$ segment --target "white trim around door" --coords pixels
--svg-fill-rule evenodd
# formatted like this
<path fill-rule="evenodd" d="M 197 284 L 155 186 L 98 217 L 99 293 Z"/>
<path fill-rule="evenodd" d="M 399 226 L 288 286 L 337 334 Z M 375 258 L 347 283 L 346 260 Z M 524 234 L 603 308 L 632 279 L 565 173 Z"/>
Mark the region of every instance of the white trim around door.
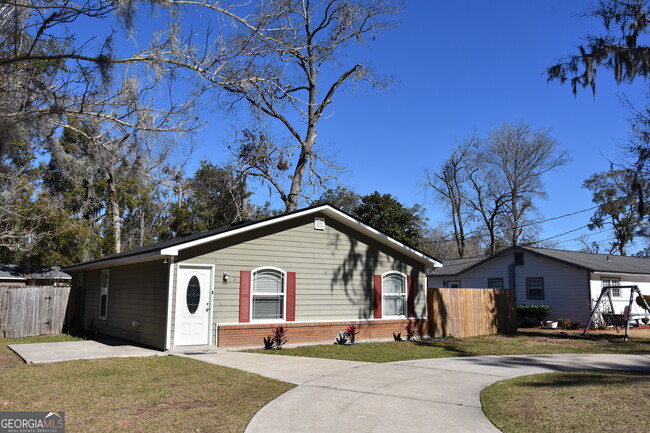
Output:
<path fill-rule="evenodd" d="M 176 293 L 174 323 L 174 347 L 184 346 L 209 345 L 212 337 L 212 303 L 214 286 L 214 265 L 183 265 L 179 264 L 176 279 Z"/>

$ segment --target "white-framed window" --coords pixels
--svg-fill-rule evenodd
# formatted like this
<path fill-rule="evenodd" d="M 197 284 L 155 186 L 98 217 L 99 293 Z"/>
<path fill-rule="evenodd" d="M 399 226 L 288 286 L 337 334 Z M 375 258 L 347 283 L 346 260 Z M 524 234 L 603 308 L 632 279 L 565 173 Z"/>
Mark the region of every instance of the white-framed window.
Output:
<path fill-rule="evenodd" d="M 621 293 L 620 288 L 617 287 L 620 286 L 620 278 L 610 277 L 604 277 L 601 279 L 602 283 L 602 288 L 612 287 L 611 293 L 612 297 L 621 297 Z"/>
<path fill-rule="evenodd" d="M 449 280 L 451 281 L 447 281 L 447 288 L 459 289 L 461 286 L 460 280 Z"/>
<path fill-rule="evenodd" d="M 544 294 L 544 285 L 543 278 L 526 278 L 527 299 L 536 299 L 543 300 L 545 295 Z"/>
<path fill-rule="evenodd" d="M 488 288 L 495 289 L 503 289 L 503 278 L 489 278 L 488 281 Z"/>
<path fill-rule="evenodd" d="M 277 268 L 268 267 L 256 269 L 252 272 L 251 293 L 251 319 L 265 321 L 284 320 L 285 314 L 286 273 L 282 270 Z"/>
<path fill-rule="evenodd" d="M 407 314 L 406 310 L 407 308 L 406 276 L 404 274 L 397 272 L 390 272 L 382 275 L 382 304 L 383 308 L 382 317 L 391 316 L 406 316 Z"/>
<path fill-rule="evenodd" d="M 107 319 L 108 303 L 108 298 L 110 279 L 110 270 L 106 269 L 102 271 L 101 276 L 99 308 L 99 319 L 105 320 Z"/>

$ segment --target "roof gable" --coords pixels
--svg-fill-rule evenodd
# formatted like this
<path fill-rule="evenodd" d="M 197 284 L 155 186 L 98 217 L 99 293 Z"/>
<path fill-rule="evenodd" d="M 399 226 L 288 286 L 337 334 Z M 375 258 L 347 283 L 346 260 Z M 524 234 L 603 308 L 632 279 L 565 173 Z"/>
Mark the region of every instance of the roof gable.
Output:
<path fill-rule="evenodd" d="M 279 226 L 282 222 L 310 215 L 322 215 L 335 220 L 391 248 L 399 251 L 403 254 L 424 264 L 433 267 L 442 266 L 441 262 L 425 254 L 410 246 L 396 240 L 365 224 L 351 216 L 329 205 L 319 205 L 262 220 L 243 223 L 232 226 L 215 229 L 161 242 L 110 256 L 68 267 L 66 270 L 71 271 L 101 267 L 110 264 L 112 265 L 143 262 L 171 256 L 177 256 L 181 251 L 198 246 L 228 238 L 242 233 L 254 231 L 267 227 Z"/>

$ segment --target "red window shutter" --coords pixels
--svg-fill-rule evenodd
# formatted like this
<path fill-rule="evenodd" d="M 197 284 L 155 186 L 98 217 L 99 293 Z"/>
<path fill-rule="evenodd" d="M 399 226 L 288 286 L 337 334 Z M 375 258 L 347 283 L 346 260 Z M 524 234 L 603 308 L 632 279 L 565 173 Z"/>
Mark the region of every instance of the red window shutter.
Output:
<path fill-rule="evenodd" d="M 287 282 L 286 291 L 287 289 L 286 298 L 286 321 L 295 321 L 296 290 L 296 272 L 287 272 Z"/>
<path fill-rule="evenodd" d="M 374 319 L 382 319 L 382 275 L 374 275 Z"/>
<path fill-rule="evenodd" d="M 250 322 L 250 303 L 251 281 L 251 271 L 240 271 L 240 280 L 239 313 L 239 322 Z"/>
<path fill-rule="evenodd" d="M 408 317 L 416 317 L 415 308 L 415 299 L 417 292 L 413 286 L 412 276 L 407 276 L 407 311 Z"/>

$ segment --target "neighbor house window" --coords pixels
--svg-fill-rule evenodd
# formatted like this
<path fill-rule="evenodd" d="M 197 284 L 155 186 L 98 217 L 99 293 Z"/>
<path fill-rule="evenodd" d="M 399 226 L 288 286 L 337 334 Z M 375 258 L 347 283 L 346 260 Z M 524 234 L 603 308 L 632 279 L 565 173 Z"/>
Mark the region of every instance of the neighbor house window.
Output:
<path fill-rule="evenodd" d="M 491 278 L 489 279 L 488 280 L 488 288 L 495 289 L 503 289 L 503 279 L 501 278 Z"/>
<path fill-rule="evenodd" d="M 285 288 L 285 273 L 279 269 L 271 268 L 263 268 L 253 272 L 252 283 L 252 320 L 280 320 L 284 319 Z"/>
<path fill-rule="evenodd" d="M 602 278 L 602 288 L 605 288 L 612 287 L 611 291 L 611 295 L 614 297 L 620 297 L 621 295 L 620 288 L 617 286 L 620 286 L 620 278 L 605 277 L 607 278 Z"/>
<path fill-rule="evenodd" d="M 461 285 L 459 280 L 455 280 L 451 281 L 448 281 L 447 283 L 447 287 L 456 289 L 461 288 Z"/>
<path fill-rule="evenodd" d="M 544 299 L 544 289 L 543 278 L 526 278 L 527 296 L 528 299 Z"/>
<path fill-rule="evenodd" d="M 383 316 L 405 316 L 407 304 L 406 299 L 406 278 L 403 274 L 396 272 L 392 272 L 384 275 L 382 279 L 383 301 Z"/>
<path fill-rule="evenodd" d="M 107 317 L 108 295 L 109 289 L 109 274 L 110 276 L 109 270 L 102 270 L 101 276 L 100 295 L 100 305 L 99 318 L 105 320 Z"/>

